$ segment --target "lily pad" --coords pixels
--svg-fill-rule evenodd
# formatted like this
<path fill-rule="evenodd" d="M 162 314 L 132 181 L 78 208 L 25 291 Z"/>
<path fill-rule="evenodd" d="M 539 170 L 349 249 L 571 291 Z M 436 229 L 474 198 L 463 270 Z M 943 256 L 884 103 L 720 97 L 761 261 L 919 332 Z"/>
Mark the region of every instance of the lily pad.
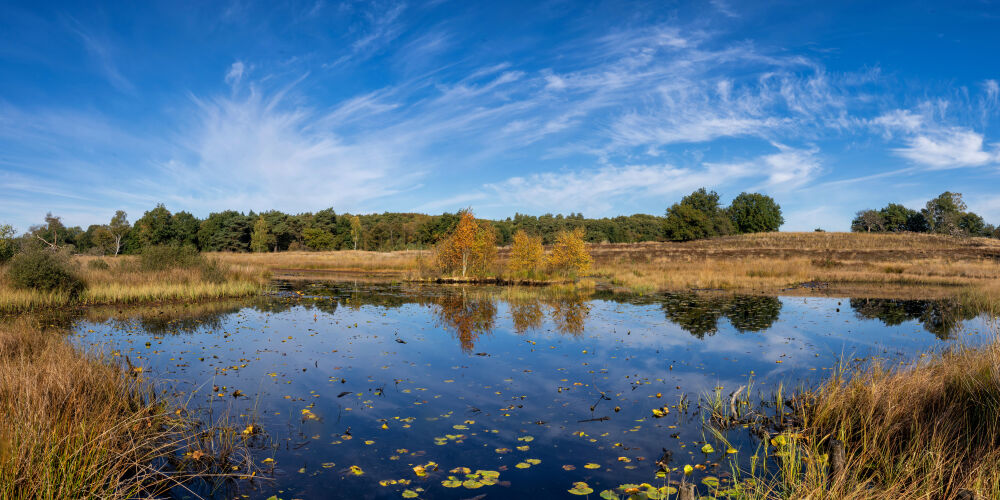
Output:
<path fill-rule="evenodd" d="M 592 494 L 594 490 L 590 488 L 588 484 L 584 482 L 575 482 L 572 489 L 566 490 L 571 494 L 580 496 Z"/>

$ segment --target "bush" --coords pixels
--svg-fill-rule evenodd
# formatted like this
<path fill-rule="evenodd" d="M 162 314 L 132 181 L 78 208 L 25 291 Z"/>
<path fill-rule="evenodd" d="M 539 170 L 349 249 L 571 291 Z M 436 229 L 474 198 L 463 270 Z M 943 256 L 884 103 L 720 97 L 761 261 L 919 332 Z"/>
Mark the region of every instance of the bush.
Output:
<path fill-rule="evenodd" d="M 146 247 L 143 249 L 139 257 L 139 261 L 140 269 L 144 271 L 158 271 L 179 268 L 189 268 L 203 265 L 204 259 L 195 248 L 188 246 L 166 245 L 155 245 Z"/>
<path fill-rule="evenodd" d="M 199 266 L 203 279 L 213 283 L 223 283 L 227 281 L 227 276 L 225 271 L 214 261 L 206 259 L 203 259 Z"/>
<path fill-rule="evenodd" d="M 204 280 L 215 283 L 222 283 L 228 280 L 226 273 L 217 263 L 206 258 L 193 247 L 189 246 L 165 245 L 145 247 L 139 257 L 139 268 L 143 271 L 161 271 L 173 269 L 196 269 L 200 271 Z"/>
<path fill-rule="evenodd" d="M 46 250 L 32 250 L 15 255 L 10 261 L 7 272 L 8 278 L 15 287 L 45 291 L 59 291 L 75 296 L 85 288 L 85 284 L 73 271 L 67 256 Z"/>
<path fill-rule="evenodd" d="M 95 259 L 88 262 L 86 266 L 90 269 L 99 270 L 107 270 L 111 267 L 105 260 L 101 259 Z"/>

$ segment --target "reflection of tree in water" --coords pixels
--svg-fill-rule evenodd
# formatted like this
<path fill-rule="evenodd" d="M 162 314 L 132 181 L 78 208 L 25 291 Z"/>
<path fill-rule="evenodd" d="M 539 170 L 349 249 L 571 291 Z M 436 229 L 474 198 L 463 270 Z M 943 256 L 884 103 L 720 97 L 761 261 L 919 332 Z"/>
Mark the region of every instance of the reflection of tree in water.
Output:
<path fill-rule="evenodd" d="M 892 299 L 866 299 L 852 298 L 849 303 L 859 318 L 868 319 L 878 319 L 888 326 L 895 326 L 910 320 L 915 320 L 921 323 L 926 330 L 943 340 L 948 339 L 964 321 L 973 319 L 981 313 L 971 307 L 963 305 L 951 300 L 914 300 Z"/>
<path fill-rule="evenodd" d="M 590 305 L 582 298 L 568 298 L 564 300 L 554 300 L 549 302 L 551 309 L 551 317 L 558 332 L 577 335 L 583 332 L 585 323 L 590 311 Z"/>
<path fill-rule="evenodd" d="M 534 300 L 532 301 L 513 301 L 508 303 L 514 330 L 517 334 L 522 334 L 529 330 L 537 329 L 541 327 L 544 316 L 540 301 Z"/>
<path fill-rule="evenodd" d="M 459 294 L 448 294 L 440 297 L 435 301 L 438 306 L 437 315 L 440 322 L 444 325 L 454 330 L 459 339 L 463 350 L 467 352 L 471 351 L 480 335 L 491 332 L 494 327 L 496 309 L 493 298 L 470 297 L 464 290 Z"/>
<path fill-rule="evenodd" d="M 741 333 L 767 330 L 779 319 L 781 304 L 779 298 L 764 296 L 713 296 L 688 293 L 666 295 L 661 305 L 667 319 L 698 338 L 702 338 L 706 335 L 714 335 L 718 330 L 718 320 L 725 316 L 734 328 Z"/>

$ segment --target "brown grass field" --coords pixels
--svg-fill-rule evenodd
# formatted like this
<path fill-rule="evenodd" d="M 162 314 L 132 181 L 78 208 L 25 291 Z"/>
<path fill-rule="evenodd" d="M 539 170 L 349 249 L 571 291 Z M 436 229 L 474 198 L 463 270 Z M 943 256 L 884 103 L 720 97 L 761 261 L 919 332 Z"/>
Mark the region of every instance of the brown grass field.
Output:
<path fill-rule="evenodd" d="M 587 246 L 595 262 L 589 274 L 599 285 L 622 291 L 645 293 L 667 290 L 719 290 L 732 292 L 773 294 L 862 293 L 890 296 L 918 294 L 932 298 L 963 290 L 1000 293 L 1000 240 L 917 234 L 803 233 L 762 233 L 680 243 L 598 244 Z M 260 266 L 279 277 L 352 277 L 401 280 L 435 276 L 431 251 L 411 250 L 387 253 L 358 251 L 322 252 L 288 252 L 277 254 L 212 254 L 217 260 L 238 266 Z M 509 249 L 499 250 L 500 270 Z"/>

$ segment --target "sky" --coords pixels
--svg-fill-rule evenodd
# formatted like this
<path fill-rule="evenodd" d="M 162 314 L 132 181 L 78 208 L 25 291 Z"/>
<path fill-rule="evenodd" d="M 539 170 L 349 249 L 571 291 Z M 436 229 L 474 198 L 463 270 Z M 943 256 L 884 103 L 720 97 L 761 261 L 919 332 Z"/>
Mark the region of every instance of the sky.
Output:
<path fill-rule="evenodd" d="M 994 2 L 733 1 L 668 2 L 508 1 L 310 2 L 4 2 L 0 9 L 0 221 L 24 231 L 51 211 L 69 225 L 105 223 L 121 208 L 134 220 L 159 203 L 203 217 L 220 210 L 305 212 L 332 207 L 339 213 L 410 211 L 434 213 L 470 208 L 480 217 L 580 212 L 589 218 L 641 213 L 659 214 L 699 186 L 718 191 L 724 205 L 743 190 L 767 193 L 783 207 L 786 230 L 847 230 L 854 212 L 897 202 L 916 209 L 944 190 L 962 193 L 970 209 L 1000 224 L 1000 5 Z"/>

